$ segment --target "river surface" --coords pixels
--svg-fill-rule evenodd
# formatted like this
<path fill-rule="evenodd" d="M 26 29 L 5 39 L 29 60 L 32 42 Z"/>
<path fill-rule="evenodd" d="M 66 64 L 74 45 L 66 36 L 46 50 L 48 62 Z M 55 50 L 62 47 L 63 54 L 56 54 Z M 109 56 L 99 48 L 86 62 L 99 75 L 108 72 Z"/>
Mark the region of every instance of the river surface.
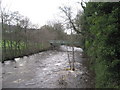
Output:
<path fill-rule="evenodd" d="M 83 58 L 82 53 L 83 52 L 81 48 L 78 48 L 74 47 L 75 53 L 75 71 L 70 70 L 69 68 L 70 68 L 68 60 L 68 54 L 69 52 L 70 59 L 71 61 L 72 59 L 72 54 L 71 49 L 73 48 L 66 46 L 62 46 L 61 45 L 60 50 L 52 50 L 41 52 L 40 53 L 29 56 L 30 57 L 25 56 L 22 58 L 15 58 L 15 61 L 4 61 L 6 62 L 2 64 L 2 87 L 5 88 L 94 88 L 94 78 L 93 74 L 89 69 L 88 71 L 88 67 L 87 63 L 89 61 L 85 58 Z M 68 53 L 67 50 L 69 51 Z"/>

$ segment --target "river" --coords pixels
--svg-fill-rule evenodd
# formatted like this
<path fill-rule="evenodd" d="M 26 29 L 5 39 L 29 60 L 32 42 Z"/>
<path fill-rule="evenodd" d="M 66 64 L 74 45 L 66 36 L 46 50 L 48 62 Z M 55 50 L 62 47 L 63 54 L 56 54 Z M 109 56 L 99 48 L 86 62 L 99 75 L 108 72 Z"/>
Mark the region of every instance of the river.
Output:
<path fill-rule="evenodd" d="M 22 57 L 24 58 L 15 58 L 15 61 L 4 61 L 6 62 L 2 64 L 2 87 L 5 88 L 94 88 L 94 76 L 92 72 L 88 69 L 88 64 L 87 66 L 88 59 L 82 57 L 82 52 L 84 51 L 80 48 L 74 47 L 75 51 L 75 71 L 69 70 L 69 66 L 67 53 L 67 49 L 68 49 L 70 57 L 71 60 L 72 58 L 72 56 L 71 47 L 65 46 L 64 45 L 60 47 L 60 50 L 50 50 L 38 53 L 27 57 L 27 56 Z"/>

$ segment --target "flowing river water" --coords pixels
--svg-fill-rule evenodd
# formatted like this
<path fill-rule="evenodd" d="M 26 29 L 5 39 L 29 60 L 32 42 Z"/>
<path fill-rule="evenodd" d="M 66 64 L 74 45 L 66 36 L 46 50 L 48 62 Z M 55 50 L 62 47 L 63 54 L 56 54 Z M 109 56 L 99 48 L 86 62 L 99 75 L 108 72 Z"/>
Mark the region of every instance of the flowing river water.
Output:
<path fill-rule="evenodd" d="M 2 64 L 2 87 L 5 88 L 94 88 L 94 75 L 88 68 L 88 64 L 87 66 L 88 59 L 82 57 L 82 52 L 83 52 L 81 48 L 78 48 L 74 47 L 75 51 L 75 71 L 69 70 L 69 65 L 67 53 L 67 49 L 68 49 L 70 57 L 71 60 L 72 58 L 72 56 L 71 47 L 66 46 L 62 46 L 61 45 L 60 50 L 52 50 L 41 52 L 40 53 L 29 56 L 25 56 L 22 58 L 15 58 L 15 61 L 4 61 L 6 62 Z"/>

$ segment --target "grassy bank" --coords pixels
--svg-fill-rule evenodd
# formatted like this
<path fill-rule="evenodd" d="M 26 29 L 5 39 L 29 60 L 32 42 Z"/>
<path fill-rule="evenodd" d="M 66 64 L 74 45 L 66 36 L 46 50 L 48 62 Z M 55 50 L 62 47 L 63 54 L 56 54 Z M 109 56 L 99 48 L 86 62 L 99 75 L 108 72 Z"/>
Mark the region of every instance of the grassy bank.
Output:
<path fill-rule="evenodd" d="M 6 60 L 12 60 L 17 57 L 21 57 L 26 55 L 30 55 L 36 53 L 46 50 L 48 50 L 50 47 L 49 43 L 45 42 L 47 43 L 32 43 L 34 42 L 30 43 L 32 42 L 26 43 L 22 41 L 18 41 L 20 42 L 15 41 L 5 40 L 6 41 L 1 41 L 0 43 L 0 47 L 2 50 L 2 61 L 1 59 L 2 62 Z M 4 44 L 5 42 L 5 46 Z"/>

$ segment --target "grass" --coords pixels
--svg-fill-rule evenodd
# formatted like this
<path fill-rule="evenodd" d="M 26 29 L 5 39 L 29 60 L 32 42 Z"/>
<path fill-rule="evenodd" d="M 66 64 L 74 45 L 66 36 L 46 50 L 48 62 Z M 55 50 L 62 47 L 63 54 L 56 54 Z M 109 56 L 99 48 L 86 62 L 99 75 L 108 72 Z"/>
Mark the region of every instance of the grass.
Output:
<path fill-rule="evenodd" d="M 3 50 L 2 55 L 2 62 L 6 60 L 10 60 L 16 58 L 14 57 L 19 57 L 27 55 L 30 55 L 41 51 L 46 50 L 51 47 L 50 46 L 48 43 L 36 43 L 32 42 L 26 43 L 22 41 L 21 42 L 20 41 L 18 45 L 16 41 L 12 41 L 7 40 L 5 41 L 5 47 L 7 48 L 4 48 L 3 44 L 4 46 L 3 42 L 4 43 L 3 41 L 0 41 L 0 48 Z M 12 43 L 12 45 L 11 45 L 11 41 Z M 11 46 L 13 47 L 11 49 Z"/>
<path fill-rule="evenodd" d="M 5 45 L 6 49 L 9 49 L 11 45 L 13 50 L 14 49 L 16 48 L 16 43 L 18 42 L 15 41 L 5 40 Z M 21 41 L 18 45 L 20 49 L 24 49 L 26 44 L 25 42 Z M 4 50 L 4 45 L 3 47 L 4 43 L 3 41 L 0 41 L 0 48 L 3 48 Z M 11 44 L 12 42 L 12 46 Z"/>

